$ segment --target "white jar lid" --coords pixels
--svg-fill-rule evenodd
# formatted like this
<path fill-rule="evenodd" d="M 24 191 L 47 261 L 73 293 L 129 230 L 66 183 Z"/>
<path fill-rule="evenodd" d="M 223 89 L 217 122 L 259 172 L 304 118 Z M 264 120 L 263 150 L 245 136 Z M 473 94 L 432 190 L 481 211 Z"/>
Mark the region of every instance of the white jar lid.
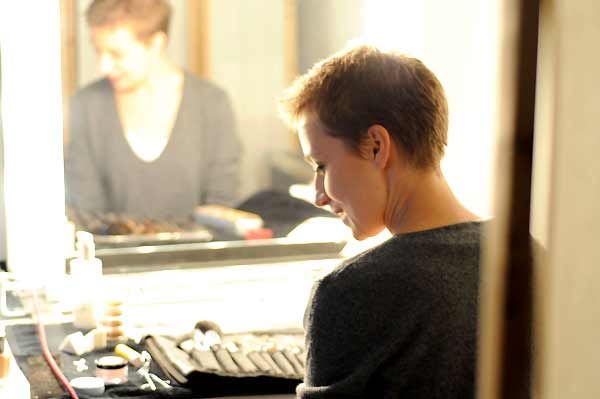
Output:
<path fill-rule="evenodd" d="M 100 378 L 94 377 L 77 377 L 70 381 L 71 385 L 77 393 L 84 395 L 95 396 L 102 396 L 105 390 L 105 385 L 104 381 Z"/>

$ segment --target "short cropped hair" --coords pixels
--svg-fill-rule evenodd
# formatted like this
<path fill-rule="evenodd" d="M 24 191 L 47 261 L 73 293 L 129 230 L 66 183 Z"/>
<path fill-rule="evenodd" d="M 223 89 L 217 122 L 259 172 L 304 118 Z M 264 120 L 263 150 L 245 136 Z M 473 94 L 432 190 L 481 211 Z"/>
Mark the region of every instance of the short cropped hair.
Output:
<path fill-rule="evenodd" d="M 442 85 L 435 76 L 420 60 L 392 52 L 384 52 L 370 46 L 363 45 L 336 54 L 316 64 L 305 74 L 296 79 L 286 91 L 279 104 L 280 113 L 289 126 L 294 128 L 302 114 L 314 112 L 329 135 L 339 138 L 359 153 L 369 127 L 378 123 L 387 129 L 396 145 L 400 147 L 415 167 L 425 169 L 437 166 L 443 155 L 447 141 L 448 119 L 448 106 Z"/>
<path fill-rule="evenodd" d="M 90 27 L 107 27 L 125 24 L 129 26 L 138 39 L 143 40 L 147 39 L 157 32 L 162 32 L 168 35 L 171 14 L 172 12 L 171 7 L 167 0 L 94 0 L 87 9 L 86 14 L 86 18 Z"/>

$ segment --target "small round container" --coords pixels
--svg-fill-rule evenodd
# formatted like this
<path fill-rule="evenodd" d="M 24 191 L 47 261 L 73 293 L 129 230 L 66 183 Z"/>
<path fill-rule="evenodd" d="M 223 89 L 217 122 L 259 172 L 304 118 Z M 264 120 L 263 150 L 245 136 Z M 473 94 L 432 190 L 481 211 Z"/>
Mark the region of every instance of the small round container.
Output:
<path fill-rule="evenodd" d="M 127 360 L 119 356 L 104 356 L 95 360 L 96 370 L 96 376 L 102 379 L 107 384 L 121 384 L 127 382 L 128 378 L 128 371 Z"/>
<path fill-rule="evenodd" d="M 105 389 L 105 383 L 103 379 L 95 377 L 79 377 L 71 380 L 70 383 L 76 392 L 81 395 L 94 396 L 103 396 Z"/>

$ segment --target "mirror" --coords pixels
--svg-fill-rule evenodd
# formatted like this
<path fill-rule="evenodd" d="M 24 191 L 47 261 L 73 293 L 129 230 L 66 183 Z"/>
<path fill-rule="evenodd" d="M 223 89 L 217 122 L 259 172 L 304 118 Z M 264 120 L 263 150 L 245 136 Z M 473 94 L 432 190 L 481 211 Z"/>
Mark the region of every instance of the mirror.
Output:
<path fill-rule="evenodd" d="M 296 183 L 308 183 L 312 177 L 312 170 L 302 159 L 295 135 L 284 126 L 277 114 L 276 99 L 298 74 L 306 70 L 315 62 L 341 48 L 361 34 L 362 0 L 321 2 L 317 1 L 291 1 L 269 0 L 258 3 L 241 0 L 211 1 L 178 1 L 171 1 L 172 13 L 167 54 L 174 63 L 219 86 L 228 94 L 232 105 L 238 135 L 243 149 L 240 165 L 240 184 L 237 204 L 252 204 L 245 210 L 254 211 L 262 200 L 280 203 L 282 198 L 265 197 L 264 191 L 275 190 L 279 193 L 287 193 L 290 185 Z M 68 2 L 63 3 L 63 20 L 70 20 L 71 28 L 63 28 L 63 43 L 76 43 L 76 49 L 71 56 L 71 86 L 65 90 L 65 105 L 72 93 L 102 78 L 98 70 L 98 59 L 90 40 L 90 34 L 84 14 L 92 0 L 75 0 L 68 9 Z M 127 227 L 128 221 L 114 224 L 115 215 L 101 217 L 110 223 L 98 223 L 97 215 L 77 215 L 78 219 L 93 226 L 96 231 L 117 235 L 121 232 L 140 230 L 140 222 L 136 227 Z M 321 212 L 308 203 L 304 207 L 295 204 L 290 209 L 298 211 L 298 218 L 313 215 L 329 216 L 328 212 Z M 171 222 L 141 227 L 146 232 L 165 232 L 173 227 Z M 285 229 L 274 232 L 276 237 L 286 233 Z M 234 236 L 220 235 L 221 238 L 233 240 Z M 71 140 L 67 129 L 65 143 Z M 252 196 L 263 193 L 258 201 Z M 187 238 L 203 240 L 199 235 Z M 160 193 L 160 185 L 155 188 Z"/>
<path fill-rule="evenodd" d="M 278 154 L 298 154 L 294 136 L 287 131 L 276 116 L 274 99 L 295 75 L 304 71 L 314 62 L 344 46 L 348 40 L 367 33 L 376 39 L 385 38 L 402 51 L 418 49 L 417 54 L 439 77 L 446 89 L 450 106 L 450 144 L 442 167 L 456 193 L 472 210 L 483 216 L 491 215 L 492 169 L 496 140 L 494 127 L 497 29 L 497 16 L 493 5 L 470 1 L 459 6 L 436 0 L 415 3 L 406 1 L 386 2 L 375 0 L 334 0 L 323 2 L 312 0 L 265 0 L 258 4 L 241 0 L 174 0 L 175 9 L 170 48 L 175 48 L 175 30 L 183 32 L 185 42 L 179 61 L 185 66 L 198 68 L 197 60 L 211 59 L 210 63 L 200 63 L 200 68 L 210 79 L 223 87 L 231 96 L 240 135 L 246 146 L 242 169 L 245 175 L 241 195 L 278 185 L 269 167 Z M 63 64 L 63 71 L 69 71 L 74 84 L 62 92 L 67 96 L 93 78 L 80 66 L 86 58 L 94 71 L 94 60 L 84 54 L 92 53 L 82 15 L 90 0 L 66 0 L 59 2 L 64 13 L 70 10 L 71 19 L 63 19 L 63 55 L 71 53 L 72 62 Z M 187 47 L 193 45 L 201 55 L 210 53 L 210 58 L 194 57 Z M 191 11 L 190 4 L 204 11 L 202 19 Z M 273 73 L 272 65 L 293 65 L 277 69 L 279 74 Z M 196 44 L 198 37 L 207 37 L 203 46 Z M 177 26 L 177 20 L 183 20 L 183 26 Z M 377 45 L 385 41 L 372 40 Z"/>

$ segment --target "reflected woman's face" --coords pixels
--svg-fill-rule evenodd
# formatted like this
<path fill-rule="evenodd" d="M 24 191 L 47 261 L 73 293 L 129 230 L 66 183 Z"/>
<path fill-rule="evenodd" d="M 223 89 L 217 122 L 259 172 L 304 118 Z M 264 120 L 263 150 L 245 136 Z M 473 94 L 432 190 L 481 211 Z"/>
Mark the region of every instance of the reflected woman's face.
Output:
<path fill-rule="evenodd" d="M 109 27 L 91 27 L 91 40 L 97 54 L 100 72 L 109 79 L 116 92 L 126 92 L 136 89 L 145 83 L 152 67 L 160 56 L 160 52 L 153 44 L 152 40 L 145 42 L 138 39 L 128 26 L 114 26 Z"/>

